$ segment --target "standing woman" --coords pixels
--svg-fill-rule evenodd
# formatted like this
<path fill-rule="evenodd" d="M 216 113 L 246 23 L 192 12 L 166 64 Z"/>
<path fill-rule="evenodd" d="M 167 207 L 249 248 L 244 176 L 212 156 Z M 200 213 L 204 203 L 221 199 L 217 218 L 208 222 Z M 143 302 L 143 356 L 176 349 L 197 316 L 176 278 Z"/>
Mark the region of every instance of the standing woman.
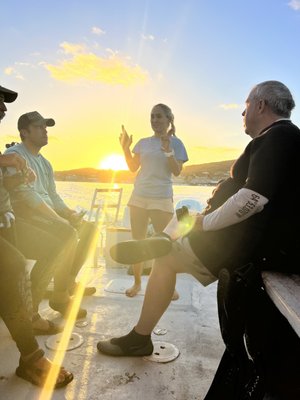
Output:
<path fill-rule="evenodd" d="M 132 238 L 138 240 L 146 237 L 149 220 L 150 219 L 156 233 L 162 232 L 172 218 L 174 212 L 173 201 L 172 174 L 178 176 L 181 172 L 183 163 L 188 160 L 187 152 L 182 142 L 175 135 L 174 116 L 171 109 L 167 105 L 161 104 L 156 104 L 151 111 L 151 127 L 154 132 L 154 136 L 140 139 L 131 152 L 130 148 L 132 141 L 132 135 L 128 135 L 123 125 L 122 132 L 119 138 L 125 157 L 128 166 L 131 172 L 139 171 L 135 181 L 134 188 L 128 204 L 130 211 L 130 218 L 132 234 Z M 133 298 L 141 289 L 142 263 L 133 265 L 134 281 L 134 285 L 130 288 L 126 290 L 126 295 Z M 175 289 L 173 300 L 179 297 Z"/>

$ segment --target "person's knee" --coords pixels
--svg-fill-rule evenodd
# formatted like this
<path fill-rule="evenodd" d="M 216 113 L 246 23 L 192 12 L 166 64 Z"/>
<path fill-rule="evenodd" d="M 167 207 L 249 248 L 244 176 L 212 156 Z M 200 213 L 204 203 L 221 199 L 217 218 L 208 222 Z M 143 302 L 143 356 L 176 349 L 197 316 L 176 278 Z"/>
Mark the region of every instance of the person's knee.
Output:
<path fill-rule="evenodd" d="M 87 240 L 88 241 L 93 240 L 98 231 L 98 227 L 96 223 L 88 221 L 84 221 L 83 220 L 82 225 L 78 231 L 79 239 Z"/>
<path fill-rule="evenodd" d="M 69 233 L 70 239 L 71 240 L 75 242 L 78 242 L 79 238 L 79 235 L 77 230 L 71 226 L 69 227 L 71 228 Z"/>
<path fill-rule="evenodd" d="M 17 274 L 19 275 L 24 273 L 25 271 L 26 264 L 26 260 L 24 256 L 20 254 L 16 257 L 9 267 L 12 274 Z"/>
<path fill-rule="evenodd" d="M 8 257 L 0 258 L 2 258 L 1 263 L 1 276 L 5 275 L 13 277 L 18 277 L 25 272 L 26 260 L 24 256 L 16 249 L 16 251 Z"/>
<path fill-rule="evenodd" d="M 97 230 L 97 224 L 95 222 L 89 221 L 82 221 L 82 229 L 89 232 L 93 232 Z"/>
<path fill-rule="evenodd" d="M 170 254 L 166 254 L 168 255 L 159 258 L 155 260 L 152 268 L 152 272 L 159 273 L 172 272 L 176 272 L 173 266 L 174 265 L 173 261 L 174 261 L 172 256 Z"/>
<path fill-rule="evenodd" d="M 75 228 L 68 224 L 62 224 L 61 228 L 60 235 L 63 239 L 64 240 L 70 242 L 68 243 L 76 242 L 77 244 L 79 238 L 77 230 Z"/>

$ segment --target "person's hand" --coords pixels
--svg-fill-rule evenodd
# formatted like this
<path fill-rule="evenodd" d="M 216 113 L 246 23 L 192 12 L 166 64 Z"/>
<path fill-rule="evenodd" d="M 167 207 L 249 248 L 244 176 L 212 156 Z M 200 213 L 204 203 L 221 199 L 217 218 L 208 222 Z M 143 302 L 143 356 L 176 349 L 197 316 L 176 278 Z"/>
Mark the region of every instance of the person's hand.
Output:
<path fill-rule="evenodd" d="M 6 189 L 6 190 L 10 191 L 15 189 L 18 186 L 22 184 L 28 184 L 35 181 L 36 179 L 36 175 L 34 171 L 30 168 L 25 169 L 21 170 L 23 171 L 19 171 L 13 175 L 4 176 L 3 179 L 3 183 Z"/>
<path fill-rule="evenodd" d="M 17 171 L 20 171 L 24 169 L 26 170 L 27 168 L 27 164 L 25 159 L 18 154 L 16 153 L 10 153 L 8 154 L 1 154 L 0 157 L 0 167 L 12 167 L 16 168 Z"/>
<path fill-rule="evenodd" d="M 203 231 L 203 223 L 204 215 L 197 213 L 196 216 L 193 217 L 194 219 L 193 229 L 191 230 L 196 231 Z"/>
<path fill-rule="evenodd" d="M 167 153 L 172 151 L 170 140 L 170 136 L 168 135 L 165 135 L 161 136 L 161 148 L 164 152 L 168 152 Z"/>
<path fill-rule="evenodd" d="M 24 183 L 27 184 L 31 183 L 35 181 L 37 177 L 34 171 L 29 167 L 25 170 L 23 170 L 24 178 Z"/>
<path fill-rule="evenodd" d="M 69 214 L 69 218 L 68 219 L 71 225 L 75 227 L 80 225 L 84 216 L 86 213 L 86 211 L 84 210 L 80 212 L 78 212 L 74 210 Z"/>
<path fill-rule="evenodd" d="M 122 147 L 123 151 L 128 151 L 132 143 L 132 135 L 129 136 L 123 125 L 121 126 L 122 130 L 122 131 L 119 137 L 119 140 Z"/>

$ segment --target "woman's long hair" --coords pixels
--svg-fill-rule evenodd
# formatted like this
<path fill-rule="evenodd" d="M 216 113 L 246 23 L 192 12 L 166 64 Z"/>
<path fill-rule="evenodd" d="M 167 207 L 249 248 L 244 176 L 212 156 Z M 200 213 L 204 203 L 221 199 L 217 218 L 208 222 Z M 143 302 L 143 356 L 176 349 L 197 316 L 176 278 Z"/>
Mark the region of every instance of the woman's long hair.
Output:
<path fill-rule="evenodd" d="M 176 130 L 174 123 L 174 115 L 170 107 L 164 104 L 160 103 L 158 104 L 157 104 L 152 108 L 156 107 L 160 107 L 163 111 L 168 120 L 169 120 L 171 127 L 168 131 L 167 133 L 171 136 L 171 135 L 176 136 L 175 134 Z"/>

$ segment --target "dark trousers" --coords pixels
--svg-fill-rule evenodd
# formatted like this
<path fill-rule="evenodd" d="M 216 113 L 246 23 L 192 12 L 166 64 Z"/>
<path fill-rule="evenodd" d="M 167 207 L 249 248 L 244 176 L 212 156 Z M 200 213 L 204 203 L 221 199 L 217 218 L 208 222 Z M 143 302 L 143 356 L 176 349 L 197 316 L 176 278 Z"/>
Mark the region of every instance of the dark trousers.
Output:
<path fill-rule="evenodd" d="M 0 314 L 4 321 L 22 356 L 25 356 L 35 351 L 39 346 L 33 334 L 31 320 L 25 305 L 21 294 L 22 292 L 20 286 L 24 280 L 25 270 L 25 258 L 18 250 L 18 249 L 1 236 L 2 229 L 0 229 Z"/>
<path fill-rule="evenodd" d="M 77 230 L 68 223 L 64 223 L 54 219 L 48 219 L 38 216 L 32 216 L 26 220 L 30 223 L 56 237 L 64 246 L 64 258 L 65 270 L 69 271 L 69 281 L 68 283 L 69 287 L 73 285 L 77 275 L 87 258 L 89 252 L 93 243 L 97 231 L 97 227 L 94 223 L 83 221 L 79 228 Z M 55 290 L 59 290 L 58 283 L 61 289 L 63 286 L 56 281 L 62 281 L 56 278 L 55 281 Z M 64 284 L 65 280 L 60 283 Z"/>
<path fill-rule="evenodd" d="M 248 399 L 263 399 L 266 392 L 273 400 L 300 400 L 300 385 L 299 381 L 300 371 L 299 363 L 300 355 L 300 340 L 285 317 L 280 313 L 265 291 L 260 271 L 264 263 L 251 263 L 237 269 L 231 273 L 225 269 L 220 272 L 218 286 L 218 307 L 221 332 L 226 348 L 212 384 L 205 400 L 229 399 L 233 400 Z"/>
<path fill-rule="evenodd" d="M 81 268 L 84 264 L 92 247 L 95 242 L 94 239 L 97 233 L 97 228 L 96 224 L 91 222 L 83 221 L 78 231 L 79 240 L 77 246 L 73 264 L 72 266 L 71 275 L 74 281 L 77 275 Z"/>
<path fill-rule="evenodd" d="M 300 339 L 287 320 L 280 312 L 269 297 L 264 291 L 260 295 L 260 299 L 258 295 L 249 308 L 248 315 L 247 328 L 248 348 L 252 355 L 259 354 L 263 366 L 265 370 L 265 375 L 268 392 L 279 400 L 296 400 L 300 399 L 300 367 L 299 363 L 300 357 Z"/>
<path fill-rule="evenodd" d="M 67 289 L 66 281 L 68 278 L 69 273 L 62 262 L 64 248 L 64 244 L 54 235 L 27 222 L 21 218 L 17 218 L 15 224 L 16 246 L 26 258 L 37 260 L 31 272 L 31 284 L 33 308 L 33 312 L 37 312 L 39 304 L 41 301 L 48 285 L 51 280 L 57 273 L 61 274 L 64 288 Z"/>

